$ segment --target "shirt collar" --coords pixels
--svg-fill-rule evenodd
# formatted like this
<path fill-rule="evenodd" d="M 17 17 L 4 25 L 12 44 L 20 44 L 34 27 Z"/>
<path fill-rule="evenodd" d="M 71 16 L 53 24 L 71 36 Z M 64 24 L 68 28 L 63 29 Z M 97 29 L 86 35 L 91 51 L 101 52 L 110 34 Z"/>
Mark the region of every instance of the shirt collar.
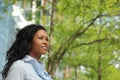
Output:
<path fill-rule="evenodd" d="M 45 80 L 52 80 L 50 76 L 48 74 L 44 69 L 43 63 L 38 61 L 38 60 L 28 55 L 26 55 L 22 60 L 27 63 L 33 64 L 32 65 L 39 77 L 44 79 Z"/>
<path fill-rule="evenodd" d="M 22 60 L 26 62 L 35 61 L 39 62 L 42 66 L 43 64 L 43 63 L 30 56 L 28 55 L 26 55 Z"/>
<path fill-rule="evenodd" d="M 30 62 L 28 61 L 36 60 L 36 59 L 28 55 L 27 55 L 22 59 L 26 62 Z"/>

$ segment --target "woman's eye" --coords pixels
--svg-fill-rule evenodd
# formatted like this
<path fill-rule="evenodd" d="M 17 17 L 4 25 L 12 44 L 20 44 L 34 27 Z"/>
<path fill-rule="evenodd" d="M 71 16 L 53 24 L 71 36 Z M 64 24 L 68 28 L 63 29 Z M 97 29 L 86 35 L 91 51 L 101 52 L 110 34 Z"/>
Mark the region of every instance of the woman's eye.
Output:
<path fill-rule="evenodd" d="M 39 37 L 39 39 L 43 39 L 43 37 Z"/>
<path fill-rule="evenodd" d="M 48 38 L 46 38 L 46 41 L 48 41 Z"/>
<path fill-rule="evenodd" d="M 37 38 L 41 40 L 46 39 L 44 40 L 48 41 L 48 38 L 41 37 Z"/>

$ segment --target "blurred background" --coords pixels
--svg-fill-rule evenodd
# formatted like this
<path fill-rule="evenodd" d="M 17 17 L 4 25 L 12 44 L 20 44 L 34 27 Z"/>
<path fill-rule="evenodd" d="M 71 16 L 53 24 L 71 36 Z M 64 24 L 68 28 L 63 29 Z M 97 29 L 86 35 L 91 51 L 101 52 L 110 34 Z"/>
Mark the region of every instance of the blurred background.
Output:
<path fill-rule="evenodd" d="M 10 46 L 11 46 L 15 39 L 16 33 L 22 28 L 26 25 L 36 23 L 34 24 L 39 24 L 43 25 L 47 29 L 49 36 L 49 43 L 50 47 L 49 50 L 46 55 L 41 58 L 40 60 L 44 62 L 46 64 L 46 68 L 50 75 L 52 76 L 53 80 L 120 80 L 120 25 L 120 0 L 0 0 L 0 71 L 2 71 L 3 67 L 4 66 L 6 61 L 5 58 L 6 52 Z"/>

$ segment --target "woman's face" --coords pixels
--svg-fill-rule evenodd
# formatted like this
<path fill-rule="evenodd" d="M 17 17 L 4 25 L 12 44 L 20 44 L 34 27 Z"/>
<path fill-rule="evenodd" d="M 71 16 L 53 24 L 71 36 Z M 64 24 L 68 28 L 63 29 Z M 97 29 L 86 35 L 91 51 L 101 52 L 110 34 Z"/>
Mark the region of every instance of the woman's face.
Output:
<path fill-rule="evenodd" d="M 45 54 L 48 49 L 48 36 L 46 31 L 44 30 L 38 30 L 35 34 L 33 38 L 33 40 L 31 46 L 30 54 L 34 56 L 42 56 L 40 55 Z"/>

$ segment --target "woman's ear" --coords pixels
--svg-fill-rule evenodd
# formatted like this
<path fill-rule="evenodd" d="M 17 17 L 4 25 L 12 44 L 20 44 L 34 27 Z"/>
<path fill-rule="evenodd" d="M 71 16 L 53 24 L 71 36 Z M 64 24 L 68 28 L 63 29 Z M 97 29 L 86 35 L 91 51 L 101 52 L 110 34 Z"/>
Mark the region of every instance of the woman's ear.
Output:
<path fill-rule="evenodd" d="M 31 46 L 30 44 L 27 44 L 27 49 L 30 50 Z"/>

